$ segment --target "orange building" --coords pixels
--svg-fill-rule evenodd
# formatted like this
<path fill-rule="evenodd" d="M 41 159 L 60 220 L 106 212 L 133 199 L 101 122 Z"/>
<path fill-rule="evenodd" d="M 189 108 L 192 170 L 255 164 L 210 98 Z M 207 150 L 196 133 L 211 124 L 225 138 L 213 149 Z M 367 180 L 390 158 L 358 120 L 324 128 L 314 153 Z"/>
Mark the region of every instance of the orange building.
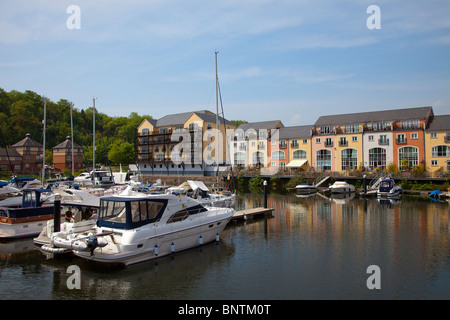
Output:
<path fill-rule="evenodd" d="M 66 169 L 72 170 L 72 142 L 69 136 L 67 136 L 65 141 L 56 146 L 52 148 L 53 152 L 53 159 L 54 169 L 62 171 Z M 83 154 L 82 147 L 74 142 L 73 147 L 74 170 L 79 171 L 83 169 Z"/>

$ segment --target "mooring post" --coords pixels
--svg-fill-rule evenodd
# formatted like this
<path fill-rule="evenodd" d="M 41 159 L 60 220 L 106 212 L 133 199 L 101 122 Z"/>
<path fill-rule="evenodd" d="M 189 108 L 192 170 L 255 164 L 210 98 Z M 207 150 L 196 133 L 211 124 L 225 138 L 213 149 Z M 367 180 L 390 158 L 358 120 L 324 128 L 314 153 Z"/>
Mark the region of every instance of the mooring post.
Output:
<path fill-rule="evenodd" d="M 364 195 L 368 194 L 367 193 L 367 186 L 366 179 L 366 175 L 363 175 L 363 181 Z"/>
<path fill-rule="evenodd" d="M 61 231 L 60 230 L 61 216 L 61 210 L 60 203 L 61 203 L 60 199 L 60 195 L 55 195 L 54 206 L 54 230 L 52 231 L 57 232 Z"/>
<path fill-rule="evenodd" d="M 264 180 L 263 184 L 264 188 L 264 208 L 267 208 L 267 180 Z"/>

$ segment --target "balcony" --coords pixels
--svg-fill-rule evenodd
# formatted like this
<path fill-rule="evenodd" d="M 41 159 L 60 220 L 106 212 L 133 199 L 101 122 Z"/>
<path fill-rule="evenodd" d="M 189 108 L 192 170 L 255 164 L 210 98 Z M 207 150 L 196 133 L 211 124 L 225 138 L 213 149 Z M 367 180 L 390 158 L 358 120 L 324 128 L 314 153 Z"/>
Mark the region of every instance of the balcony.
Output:
<path fill-rule="evenodd" d="M 340 140 L 339 143 L 340 148 L 341 147 L 346 146 L 348 146 L 348 141 L 346 140 Z"/>
<path fill-rule="evenodd" d="M 402 145 L 407 144 L 407 139 L 405 138 L 397 138 L 396 141 L 396 143 Z"/>
<path fill-rule="evenodd" d="M 378 139 L 378 143 L 381 147 L 381 145 L 387 145 L 385 146 L 389 145 L 389 139 Z"/>
<path fill-rule="evenodd" d="M 286 143 L 280 143 L 279 146 L 280 149 L 286 149 L 287 147 Z"/>
<path fill-rule="evenodd" d="M 327 147 L 333 147 L 333 141 L 325 141 L 324 146 Z"/>

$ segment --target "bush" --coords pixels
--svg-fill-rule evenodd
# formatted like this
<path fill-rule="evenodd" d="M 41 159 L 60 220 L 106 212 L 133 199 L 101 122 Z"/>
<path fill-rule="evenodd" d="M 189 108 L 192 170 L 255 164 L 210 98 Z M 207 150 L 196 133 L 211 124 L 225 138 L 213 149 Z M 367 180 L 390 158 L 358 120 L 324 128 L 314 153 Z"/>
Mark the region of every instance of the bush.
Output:
<path fill-rule="evenodd" d="M 254 177 L 249 179 L 249 191 L 252 193 L 259 194 L 264 193 L 264 187 L 263 185 L 264 179 L 260 177 Z"/>
<path fill-rule="evenodd" d="M 302 183 L 305 183 L 305 177 L 303 176 L 295 176 L 291 178 L 286 185 L 287 190 L 288 189 L 290 188 L 294 188 L 298 185 Z"/>

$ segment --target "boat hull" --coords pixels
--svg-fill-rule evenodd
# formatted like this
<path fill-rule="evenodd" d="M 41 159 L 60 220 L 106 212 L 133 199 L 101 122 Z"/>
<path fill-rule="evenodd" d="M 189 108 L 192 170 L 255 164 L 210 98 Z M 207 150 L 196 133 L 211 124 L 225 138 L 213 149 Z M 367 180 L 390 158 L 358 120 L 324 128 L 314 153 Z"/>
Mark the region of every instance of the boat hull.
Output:
<path fill-rule="evenodd" d="M 16 223 L 0 222 L 0 239 L 13 239 L 33 237 L 39 235 L 48 220 L 53 219 L 53 215 L 49 215 L 47 216 L 42 216 L 38 219 L 22 222 Z"/>
<path fill-rule="evenodd" d="M 308 195 L 316 193 L 318 190 L 318 188 L 316 187 L 297 187 L 296 190 L 296 194 L 299 195 Z"/>

